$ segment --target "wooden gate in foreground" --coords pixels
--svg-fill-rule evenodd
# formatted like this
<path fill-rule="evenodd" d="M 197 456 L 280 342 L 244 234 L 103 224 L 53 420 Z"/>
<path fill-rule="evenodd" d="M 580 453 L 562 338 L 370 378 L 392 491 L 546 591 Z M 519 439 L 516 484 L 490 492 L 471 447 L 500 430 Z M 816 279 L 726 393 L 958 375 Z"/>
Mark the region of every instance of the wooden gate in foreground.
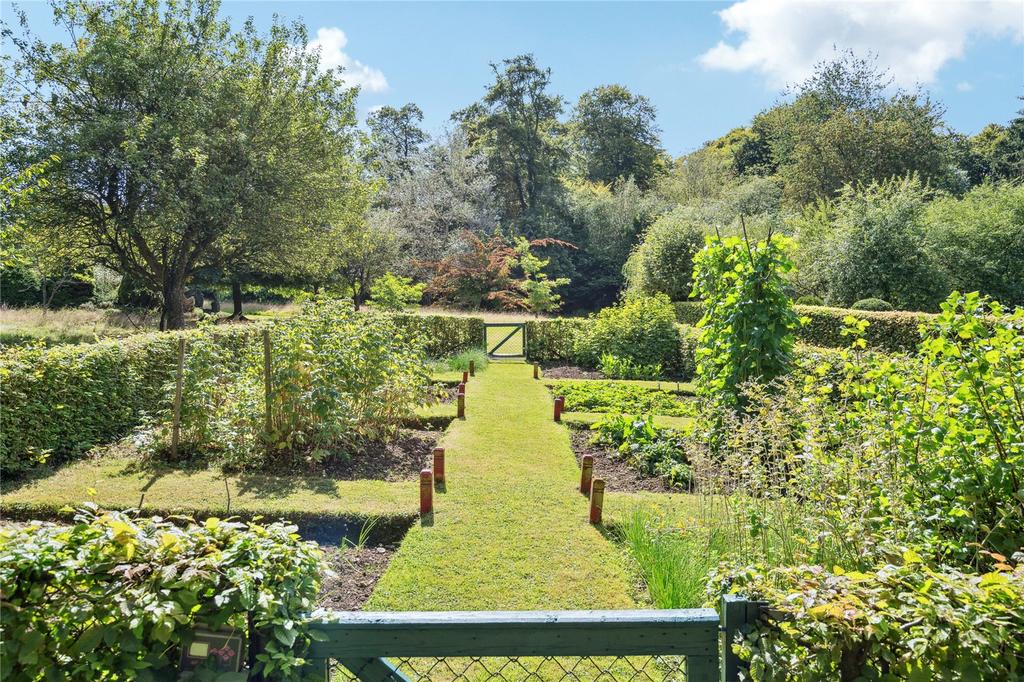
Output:
<path fill-rule="evenodd" d="M 617 681 L 632 680 L 707 682 L 731 682 L 738 679 L 740 663 L 729 647 L 737 634 L 759 618 L 760 604 L 726 596 L 721 603 L 721 616 L 714 609 L 593 611 L 459 612 L 399 612 L 389 613 L 337 612 L 313 624 L 318 633 L 311 650 L 311 667 L 317 676 L 330 680 L 357 680 L 364 682 L 523 680 Z"/>

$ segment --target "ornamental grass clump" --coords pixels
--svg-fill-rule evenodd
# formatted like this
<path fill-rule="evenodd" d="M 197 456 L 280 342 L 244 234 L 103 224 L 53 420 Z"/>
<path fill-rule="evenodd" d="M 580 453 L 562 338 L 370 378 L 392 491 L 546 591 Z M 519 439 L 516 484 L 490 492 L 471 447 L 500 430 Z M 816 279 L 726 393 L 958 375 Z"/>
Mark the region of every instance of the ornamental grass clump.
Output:
<path fill-rule="evenodd" d="M 46 679 L 109 680 L 146 679 L 177 679 L 176 664 L 196 629 L 230 631 L 252 644 L 258 640 L 253 671 L 272 679 L 295 679 L 313 636 L 302 622 L 315 607 L 323 564 L 316 543 L 300 541 L 294 526 L 246 524 L 212 518 L 179 526 L 158 518 L 136 519 L 127 514 L 102 511 L 91 505 L 79 511 L 72 526 L 37 523 L 23 527 L 0 529 L 0 593 L 3 603 L 0 649 L 0 678 L 12 682 Z M 214 679 L 216 674 L 211 671 L 197 673 L 197 679 Z"/>

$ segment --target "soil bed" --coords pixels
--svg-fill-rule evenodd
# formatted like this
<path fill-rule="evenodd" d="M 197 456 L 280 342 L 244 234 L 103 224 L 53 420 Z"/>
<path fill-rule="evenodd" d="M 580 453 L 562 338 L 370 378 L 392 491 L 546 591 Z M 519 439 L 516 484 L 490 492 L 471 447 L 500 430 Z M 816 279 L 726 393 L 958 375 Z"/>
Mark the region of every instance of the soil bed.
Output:
<path fill-rule="evenodd" d="M 586 370 L 578 366 L 569 364 L 552 363 L 550 364 L 542 364 L 543 378 L 548 379 L 602 379 L 606 378 L 600 372 L 596 371 Z"/>
<path fill-rule="evenodd" d="M 645 476 L 616 455 L 614 450 L 590 442 L 592 434 L 589 430 L 570 429 L 572 447 L 579 463 L 584 455 L 592 455 L 594 459 L 594 478 L 601 478 L 605 481 L 607 490 L 617 492 L 673 492 L 672 488 L 668 486 L 663 477 L 653 476 Z"/>
<path fill-rule="evenodd" d="M 325 576 L 318 599 L 318 605 L 326 609 L 343 610 L 359 610 L 367 600 L 378 580 L 388 566 L 395 551 L 393 546 L 367 547 L 360 549 L 352 547 L 322 546 L 326 561 L 335 575 Z"/>
<path fill-rule="evenodd" d="M 326 458 L 323 462 L 307 465 L 283 464 L 279 467 L 269 467 L 260 473 L 272 474 L 297 474 L 319 476 L 343 480 L 380 480 L 392 482 L 415 480 L 424 466 L 429 466 L 432 450 L 440 434 L 436 431 L 408 429 L 402 429 L 392 442 L 366 441 L 356 447 L 349 457 L 344 453 Z"/>

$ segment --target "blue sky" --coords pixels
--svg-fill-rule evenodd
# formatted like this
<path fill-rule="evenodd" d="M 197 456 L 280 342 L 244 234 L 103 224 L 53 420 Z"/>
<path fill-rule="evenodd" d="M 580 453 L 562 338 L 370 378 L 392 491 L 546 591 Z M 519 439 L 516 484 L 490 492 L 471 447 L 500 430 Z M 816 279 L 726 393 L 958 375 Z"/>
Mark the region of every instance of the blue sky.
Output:
<path fill-rule="evenodd" d="M 678 155 L 749 121 L 752 116 L 778 99 L 782 85 L 801 79 L 816 61 L 831 54 L 835 47 L 875 52 L 902 85 L 921 83 L 947 107 L 946 121 L 957 130 L 972 134 L 991 121 L 1006 123 L 1024 105 L 1016 99 L 1024 90 L 1024 0 L 950 2 L 919 0 L 904 2 L 814 2 L 806 0 L 745 0 L 738 2 L 225 2 L 221 12 L 239 23 L 251 14 L 260 26 L 269 24 L 274 13 L 304 20 L 315 38 L 319 29 L 324 60 L 347 65 L 351 82 L 363 85 L 359 103 L 361 117 L 374 106 L 415 102 L 424 110 L 426 127 L 434 133 L 446 125 L 451 112 L 479 99 L 490 80 L 489 63 L 524 52 L 534 52 L 540 64 L 553 70 L 552 88 L 571 104 L 581 92 L 601 84 L 621 83 L 655 103 L 666 150 Z M 47 39 L 59 39 L 44 2 L 21 2 L 33 30 Z M 11 17 L 11 4 L 3 0 L 3 17 Z"/>

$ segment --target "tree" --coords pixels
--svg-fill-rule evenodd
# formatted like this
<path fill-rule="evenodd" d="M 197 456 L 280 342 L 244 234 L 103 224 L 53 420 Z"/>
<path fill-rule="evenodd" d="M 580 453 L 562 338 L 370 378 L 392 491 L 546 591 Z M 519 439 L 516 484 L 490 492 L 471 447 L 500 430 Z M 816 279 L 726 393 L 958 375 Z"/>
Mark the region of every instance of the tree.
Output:
<path fill-rule="evenodd" d="M 694 258 L 704 247 L 707 226 L 691 207 L 680 207 L 660 217 L 647 231 L 641 243 L 634 249 L 625 267 L 626 278 L 629 292 L 650 295 L 665 293 L 672 301 L 685 301 L 691 295 Z"/>
<path fill-rule="evenodd" d="M 467 132 L 471 148 L 484 154 L 493 177 L 502 221 L 510 225 L 517 223 L 526 235 L 537 234 L 534 221 L 554 194 L 559 192 L 558 176 L 565 164 L 566 155 L 558 140 L 562 127 L 557 118 L 562 111 L 562 98 L 547 93 L 551 75 L 550 69 L 539 69 L 532 55 L 520 55 L 491 66 L 495 80 L 481 101 L 453 114 L 453 119 L 461 124 Z M 519 220 L 529 213 L 528 220 Z"/>
<path fill-rule="evenodd" d="M 1005 134 L 995 143 L 992 156 L 991 167 L 992 176 L 998 179 L 1019 180 L 1024 177 L 1024 109 L 1022 109 L 1017 118 L 1013 120 L 1005 130 Z"/>
<path fill-rule="evenodd" d="M 427 139 L 427 135 L 419 126 L 423 118 L 423 113 L 417 105 L 409 103 L 399 109 L 389 106 L 384 106 L 371 112 L 367 118 L 367 124 L 370 130 L 369 150 L 371 165 L 376 168 L 378 173 L 391 182 L 410 172 L 412 159 Z"/>
<path fill-rule="evenodd" d="M 554 290 L 570 284 L 570 279 L 562 277 L 550 279 L 544 270 L 550 263 L 550 259 L 543 259 L 534 254 L 531 250 L 536 244 L 522 237 L 517 237 L 515 244 L 515 253 L 516 261 L 524 275 L 521 287 L 523 295 L 521 306 L 538 316 L 542 313 L 548 313 L 557 310 L 560 304 L 561 297 Z"/>
<path fill-rule="evenodd" d="M 13 39 L 20 53 L 19 69 L 30 75 L 24 144 L 28 154 L 43 157 L 60 152 L 50 186 L 33 201 L 32 230 L 49 231 L 53 240 L 82 239 L 114 269 L 139 280 L 162 294 L 162 327 L 179 329 L 184 323 L 183 292 L 188 279 L 212 257 L 227 235 L 252 236 L 312 196 L 303 187 L 324 188 L 320 180 L 350 145 L 354 92 L 344 89 L 336 71 L 320 72 L 318 55 L 302 48 L 308 41 L 303 27 L 275 24 L 267 36 L 258 35 L 250 22 L 237 32 L 217 18 L 219 3 L 191 0 L 164 5 L 154 0 L 124 0 L 102 4 L 63 0 L 53 3 L 54 18 L 69 31 L 74 48 L 25 38 Z"/>
<path fill-rule="evenodd" d="M 608 184 L 614 187 L 631 177 L 640 189 L 645 191 L 650 188 L 660 170 L 659 160 L 661 155 L 659 135 L 660 131 L 655 122 L 656 110 L 646 97 L 635 95 L 622 85 L 606 85 L 583 93 L 576 104 L 570 126 L 577 154 L 581 175 L 590 181 Z"/>

